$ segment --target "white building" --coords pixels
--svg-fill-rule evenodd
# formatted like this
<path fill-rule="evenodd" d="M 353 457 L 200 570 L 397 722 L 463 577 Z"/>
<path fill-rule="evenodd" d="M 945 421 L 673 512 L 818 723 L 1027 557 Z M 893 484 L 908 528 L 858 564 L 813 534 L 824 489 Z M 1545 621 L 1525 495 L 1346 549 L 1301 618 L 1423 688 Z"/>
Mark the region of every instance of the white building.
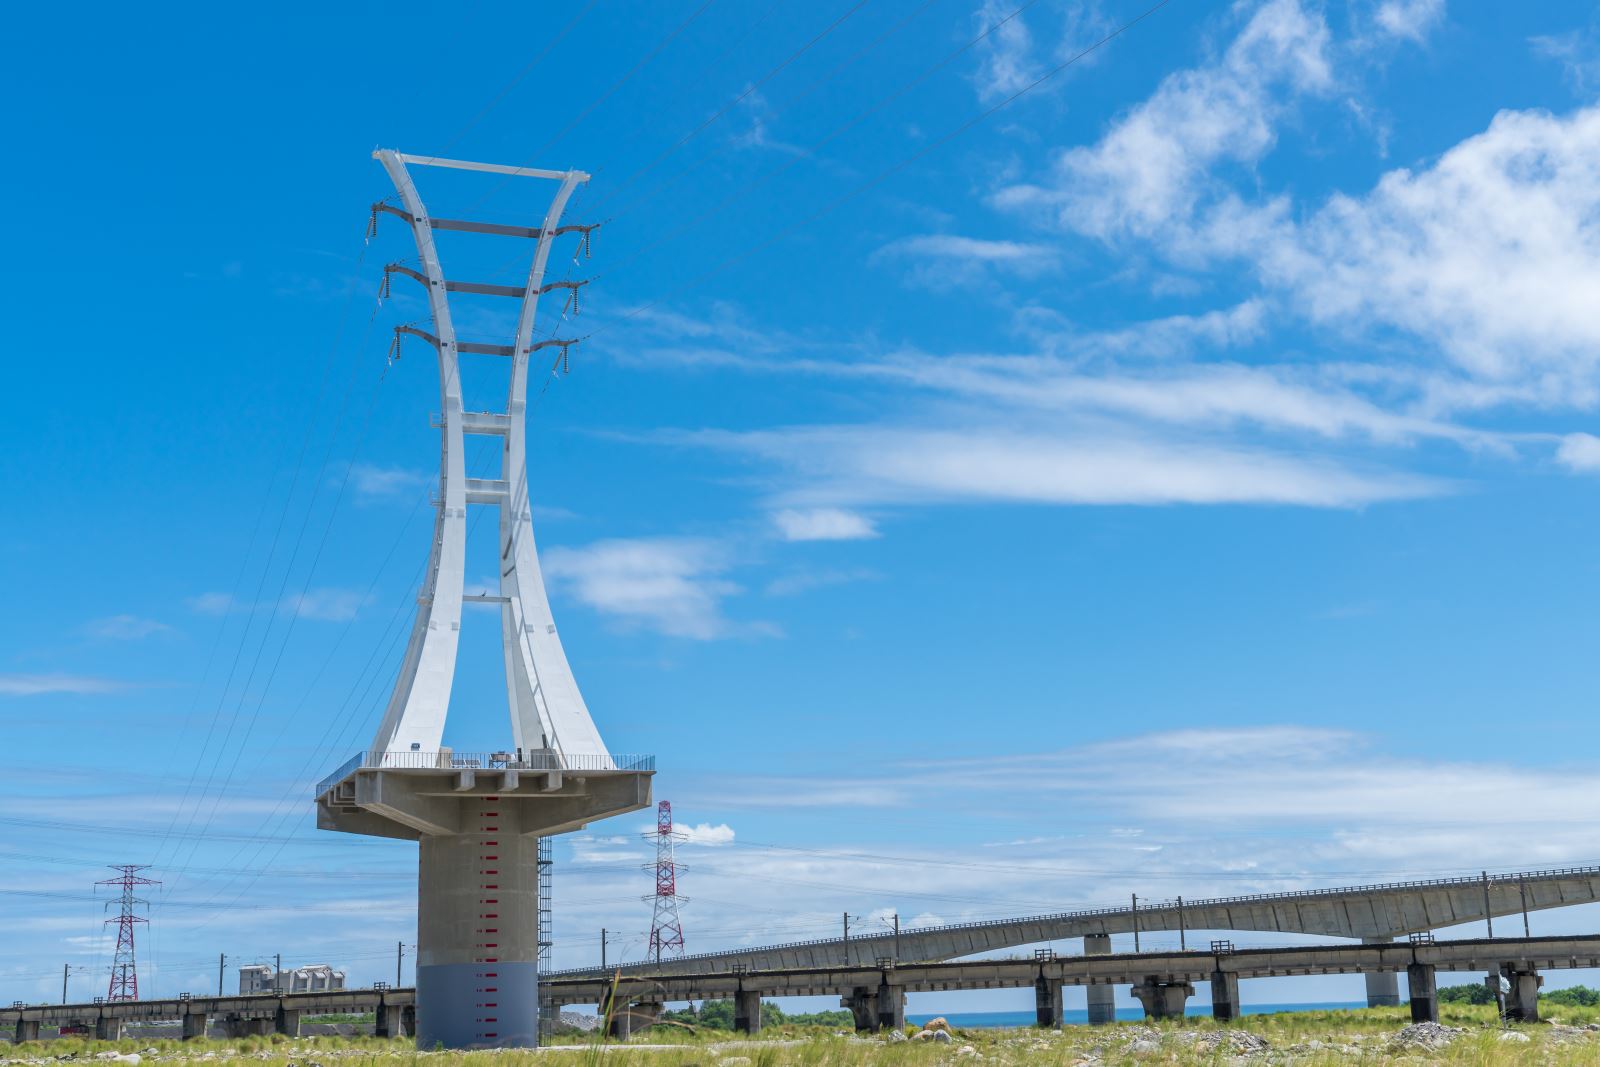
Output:
<path fill-rule="evenodd" d="M 344 989 L 346 974 L 325 963 L 285 970 L 276 976 L 272 965 L 256 965 L 244 966 L 239 969 L 239 994 L 244 995 L 273 993 L 279 990 L 286 993 L 297 993 Z"/>

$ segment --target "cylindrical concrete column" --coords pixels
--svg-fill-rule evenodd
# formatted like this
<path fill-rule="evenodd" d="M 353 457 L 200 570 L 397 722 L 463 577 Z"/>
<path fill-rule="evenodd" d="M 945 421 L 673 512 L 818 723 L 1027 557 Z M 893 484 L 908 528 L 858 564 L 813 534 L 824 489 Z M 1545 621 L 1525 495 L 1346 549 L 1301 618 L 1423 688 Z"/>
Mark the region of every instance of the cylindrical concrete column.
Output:
<path fill-rule="evenodd" d="M 1400 1004 L 1398 972 L 1384 971 L 1382 972 L 1368 972 L 1365 976 L 1368 1007 L 1395 1006 Z M 1389 944 L 1395 940 L 1392 936 L 1363 937 L 1363 944 Z"/>
<path fill-rule="evenodd" d="M 537 982 L 538 926 L 537 836 L 522 835 L 516 808 L 487 796 L 460 800 L 460 834 L 422 837 L 420 844 L 417 973 L 417 1044 L 419 1048 L 536 1047 L 539 1010 Z"/>
<path fill-rule="evenodd" d="M 1088 1023 L 1093 1024 L 1107 1024 L 1115 1021 L 1115 988 L 1110 985 L 1090 985 L 1086 987 L 1088 1015 Z M 1084 937 L 1084 955 L 1103 955 L 1111 953 L 1111 940 L 1108 934 L 1091 934 Z"/>

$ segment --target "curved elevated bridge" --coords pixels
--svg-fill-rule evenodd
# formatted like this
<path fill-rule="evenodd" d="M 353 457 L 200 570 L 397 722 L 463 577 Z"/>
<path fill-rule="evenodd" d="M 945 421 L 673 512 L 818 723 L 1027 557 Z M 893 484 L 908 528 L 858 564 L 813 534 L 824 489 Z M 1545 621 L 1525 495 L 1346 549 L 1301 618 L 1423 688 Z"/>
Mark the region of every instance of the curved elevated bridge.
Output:
<path fill-rule="evenodd" d="M 950 925 L 916 927 L 899 932 L 795 942 L 693 955 L 666 961 L 661 967 L 647 962 L 608 968 L 581 968 L 550 972 L 544 980 L 650 975 L 664 969 L 674 974 L 710 973 L 740 967 L 753 970 L 872 966 L 884 961 L 932 962 L 1081 937 L 1087 956 L 1111 953 L 1110 935 L 1143 932 L 1250 931 L 1296 933 L 1351 938 L 1374 944 L 1467 923 L 1515 917 L 1500 933 L 1527 933 L 1524 916 L 1529 912 L 1600 901 L 1600 867 L 1589 866 L 1193 900 L 1176 900 Z M 1368 1002 L 1373 1006 L 1399 1003 L 1398 981 L 1394 973 L 1368 974 Z M 1111 989 L 1091 990 L 1091 1018 L 1111 1011 Z"/>

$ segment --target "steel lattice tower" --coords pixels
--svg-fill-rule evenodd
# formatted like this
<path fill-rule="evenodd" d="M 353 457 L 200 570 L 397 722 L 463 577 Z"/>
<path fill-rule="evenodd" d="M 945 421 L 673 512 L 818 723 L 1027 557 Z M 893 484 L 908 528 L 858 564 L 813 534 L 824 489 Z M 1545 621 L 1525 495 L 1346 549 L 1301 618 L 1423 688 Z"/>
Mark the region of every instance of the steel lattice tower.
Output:
<path fill-rule="evenodd" d="M 658 964 L 663 958 L 683 956 L 685 944 L 678 906 L 685 899 L 677 893 L 676 877 L 680 868 L 674 860 L 674 840 L 679 836 L 674 831 L 670 802 L 663 800 L 658 805 L 657 829 L 655 833 L 657 856 L 655 867 L 654 909 L 649 946 L 650 952 Z"/>
<path fill-rule="evenodd" d="M 111 865 L 113 870 L 121 872 L 119 877 L 100 881 L 95 884 L 120 888 L 118 917 L 105 919 L 106 924 L 118 923 L 118 938 L 106 999 L 110 1001 L 137 1000 L 139 995 L 135 951 L 135 924 L 149 922 L 134 913 L 135 907 L 141 905 L 148 907 L 149 902 L 134 896 L 135 886 L 160 885 L 160 882 L 140 876 L 137 872 L 148 869 L 148 865 Z"/>

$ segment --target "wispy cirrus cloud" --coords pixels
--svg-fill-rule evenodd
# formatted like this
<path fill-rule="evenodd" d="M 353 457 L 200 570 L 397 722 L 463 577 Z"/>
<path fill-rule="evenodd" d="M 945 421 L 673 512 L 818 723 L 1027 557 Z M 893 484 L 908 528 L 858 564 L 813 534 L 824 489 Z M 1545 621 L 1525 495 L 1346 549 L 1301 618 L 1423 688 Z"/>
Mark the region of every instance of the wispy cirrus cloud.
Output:
<path fill-rule="evenodd" d="M 776 529 L 782 539 L 788 541 L 828 541 L 875 539 L 879 534 L 873 521 L 860 513 L 839 508 L 821 508 L 801 509 L 788 508 L 775 511 L 771 517 Z"/>
<path fill-rule="evenodd" d="M 725 576 L 733 563 L 725 545 L 704 539 L 649 539 L 612 539 L 576 548 L 560 547 L 544 552 L 545 570 L 555 581 L 571 589 L 580 602 L 630 628 L 645 628 L 670 636 L 706 641 L 733 635 L 744 629 L 724 615 L 723 601 L 743 590 Z"/>
<path fill-rule="evenodd" d="M 154 636 L 170 634 L 175 630 L 169 625 L 155 620 L 128 614 L 122 614 L 93 620 L 84 626 L 84 630 L 89 636 L 103 640 L 126 641 L 135 641 Z"/>
<path fill-rule="evenodd" d="M 100 695 L 124 691 L 136 687 L 139 683 L 93 676 L 62 673 L 41 674 L 0 674 L 0 695 L 27 696 L 54 694 Z"/>

